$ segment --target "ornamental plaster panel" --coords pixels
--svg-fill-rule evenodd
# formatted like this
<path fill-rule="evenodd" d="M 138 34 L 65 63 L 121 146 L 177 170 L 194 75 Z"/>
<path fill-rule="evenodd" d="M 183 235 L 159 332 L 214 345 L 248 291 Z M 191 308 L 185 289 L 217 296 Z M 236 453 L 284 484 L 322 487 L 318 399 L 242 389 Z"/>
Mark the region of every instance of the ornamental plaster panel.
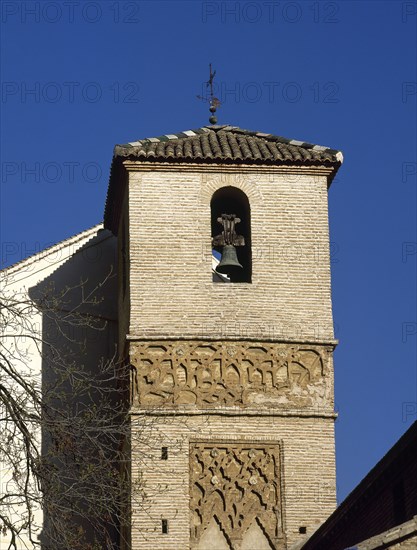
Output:
<path fill-rule="evenodd" d="M 204 533 L 208 528 L 213 530 L 213 519 L 217 524 L 231 550 L 239 550 L 247 546 L 247 539 L 257 542 L 257 547 L 277 550 L 286 547 L 283 531 L 283 513 L 280 481 L 281 477 L 280 448 L 279 444 L 248 442 L 207 441 L 190 443 L 190 509 L 191 515 L 190 538 L 190 548 L 200 550 Z"/>
<path fill-rule="evenodd" d="M 332 404 L 332 348 L 328 346 L 240 341 L 158 341 L 136 342 L 131 344 L 131 363 L 134 368 L 132 405 L 142 407 L 184 407 L 192 409 L 212 409 L 217 407 L 262 408 L 324 408 Z"/>

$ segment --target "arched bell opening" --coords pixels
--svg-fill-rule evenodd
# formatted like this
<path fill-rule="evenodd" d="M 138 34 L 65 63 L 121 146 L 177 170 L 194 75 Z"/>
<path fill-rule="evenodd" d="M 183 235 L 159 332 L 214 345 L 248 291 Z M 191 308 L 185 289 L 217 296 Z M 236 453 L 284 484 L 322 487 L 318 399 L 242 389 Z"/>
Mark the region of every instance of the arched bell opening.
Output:
<path fill-rule="evenodd" d="M 252 278 L 251 230 L 250 215 L 250 206 L 248 198 L 244 192 L 234 187 L 228 186 L 219 189 L 214 193 L 211 202 L 211 228 L 213 255 L 220 259 L 220 263 L 216 268 L 217 276 L 213 277 L 214 282 L 241 282 L 250 283 Z"/>

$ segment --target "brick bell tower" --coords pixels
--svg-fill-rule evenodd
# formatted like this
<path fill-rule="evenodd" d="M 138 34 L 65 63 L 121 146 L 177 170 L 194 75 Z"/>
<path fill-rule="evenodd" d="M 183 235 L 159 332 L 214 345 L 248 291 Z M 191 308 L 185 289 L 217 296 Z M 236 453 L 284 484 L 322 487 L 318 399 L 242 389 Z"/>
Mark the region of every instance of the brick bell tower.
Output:
<path fill-rule="evenodd" d="M 229 126 L 215 125 L 138 141 L 115 148 L 104 222 L 119 238 L 119 348 L 132 366 L 131 391 L 131 526 L 123 548 L 181 550 L 279 550 L 295 548 L 326 519 L 336 506 L 334 434 L 333 336 L 331 297 L 327 190 L 343 160 L 337 150 Z"/>

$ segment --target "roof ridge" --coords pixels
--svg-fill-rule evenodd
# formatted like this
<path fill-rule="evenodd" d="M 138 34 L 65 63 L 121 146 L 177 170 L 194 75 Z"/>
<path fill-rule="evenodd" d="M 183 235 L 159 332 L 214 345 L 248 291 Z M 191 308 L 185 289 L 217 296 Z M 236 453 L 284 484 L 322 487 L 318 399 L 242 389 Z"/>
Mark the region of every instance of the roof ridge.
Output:
<path fill-rule="evenodd" d="M 213 125 L 209 126 L 204 126 L 196 129 L 188 130 L 172 134 L 166 134 L 156 137 L 149 137 L 125 144 L 116 145 L 115 150 L 115 154 L 118 147 L 128 148 L 133 147 L 137 147 L 151 143 L 158 143 L 195 137 L 212 132 L 216 132 L 225 131 L 260 138 L 269 141 L 276 141 L 291 146 L 297 146 L 306 149 L 311 149 L 315 151 L 327 152 L 335 155 L 340 154 L 338 159 L 341 163 L 343 159 L 340 151 L 329 147 L 310 143 L 310 142 L 286 138 L 275 134 L 268 133 L 244 129 L 237 126 L 227 125 Z"/>
<path fill-rule="evenodd" d="M 168 134 L 152 138 L 147 138 L 122 145 L 115 145 L 104 217 L 106 227 L 110 227 L 116 235 L 118 228 L 118 216 L 111 205 L 122 192 L 118 187 L 126 185 L 116 180 L 118 171 L 125 161 L 148 163 L 196 164 L 203 165 L 207 164 L 276 167 L 291 166 L 312 167 L 326 171 L 328 187 L 343 161 L 343 154 L 338 150 L 297 140 L 289 139 L 272 134 L 248 130 L 229 125 L 211 125 L 174 134 Z"/>
<path fill-rule="evenodd" d="M 43 258 L 60 250 L 71 244 L 74 244 L 83 239 L 103 229 L 105 223 L 101 222 L 93 226 L 78 233 L 51 245 L 41 250 L 6 267 L 0 269 L 0 273 L 5 273 L 10 270 L 13 270 L 18 267 L 22 268 L 24 263 L 29 265 L 39 259 Z"/>

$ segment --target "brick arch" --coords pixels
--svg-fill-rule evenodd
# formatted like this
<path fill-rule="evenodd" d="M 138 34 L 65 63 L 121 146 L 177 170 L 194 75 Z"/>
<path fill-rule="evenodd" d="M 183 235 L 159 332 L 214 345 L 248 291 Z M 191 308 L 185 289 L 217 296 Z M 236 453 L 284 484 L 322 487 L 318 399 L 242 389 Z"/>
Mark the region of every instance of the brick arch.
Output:
<path fill-rule="evenodd" d="M 208 207 L 210 207 L 211 200 L 215 192 L 224 187 L 234 187 L 239 189 L 247 195 L 251 208 L 261 204 L 263 201 L 263 197 L 256 180 L 257 176 L 257 172 L 241 173 L 221 172 L 205 174 L 202 177 L 201 194 L 202 202 Z"/>
<path fill-rule="evenodd" d="M 221 187 L 214 192 L 212 196 L 210 205 L 211 215 L 211 234 L 213 239 L 221 238 L 223 242 L 214 244 L 214 248 L 219 252 L 223 253 L 226 244 L 233 244 L 237 259 L 242 265 L 238 268 L 234 268 L 234 272 L 227 272 L 231 282 L 241 282 L 250 283 L 252 280 L 252 266 L 251 205 L 248 195 L 241 189 L 235 186 L 228 185 Z M 224 228 L 219 222 L 223 214 L 232 214 L 236 216 L 238 223 L 232 233 L 236 236 L 233 242 L 224 242 L 225 237 Z"/>

